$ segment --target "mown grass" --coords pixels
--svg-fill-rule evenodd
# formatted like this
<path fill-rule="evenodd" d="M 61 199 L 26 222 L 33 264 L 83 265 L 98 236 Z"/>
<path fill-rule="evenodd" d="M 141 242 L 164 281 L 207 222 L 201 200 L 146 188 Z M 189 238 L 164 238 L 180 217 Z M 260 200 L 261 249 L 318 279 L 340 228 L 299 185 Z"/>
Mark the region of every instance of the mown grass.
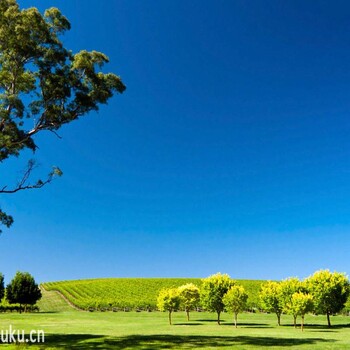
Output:
<path fill-rule="evenodd" d="M 37 306 L 38 306 L 40 311 L 43 312 L 50 312 L 54 313 L 59 312 L 72 311 L 72 307 L 55 291 L 46 291 L 45 289 L 41 288 L 42 298 L 38 301 Z"/>
<path fill-rule="evenodd" d="M 32 350 L 51 349 L 74 349 L 78 350 L 109 349 L 134 349 L 138 350 L 159 349 L 258 349 L 270 347 L 274 349 L 350 349 L 350 317 L 342 316 L 332 317 L 333 327 L 329 329 L 326 324 L 326 316 L 306 315 L 306 324 L 304 332 L 292 326 L 292 318 L 287 315 L 282 315 L 282 327 L 277 327 L 276 322 L 276 316 L 272 314 L 254 313 L 243 313 L 239 315 L 239 324 L 237 329 L 233 328 L 232 315 L 225 312 L 222 316 L 222 325 L 216 325 L 216 314 L 204 312 L 191 312 L 191 321 L 187 322 L 184 312 L 174 312 L 172 327 L 168 323 L 167 313 L 153 312 L 93 312 L 77 311 L 67 304 L 56 292 L 43 290 L 43 297 L 39 304 L 41 313 L 26 314 L 8 313 L 0 314 L 0 330 L 7 330 L 11 324 L 14 329 L 25 330 L 27 335 L 32 330 L 45 330 L 45 343 L 40 345 L 31 344 L 1 344 L 2 348 L 11 350 L 16 349 L 28 349 Z"/>
<path fill-rule="evenodd" d="M 41 329 L 45 331 L 45 345 L 1 345 L 6 349 L 17 349 L 21 348 L 36 349 L 172 349 L 260 349 L 264 347 L 271 347 L 275 349 L 350 349 L 350 318 L 341 316 L 332 317 L 333 328 L 327 329 L 325 317 L 308 315 L 304 332 L 293 328 L 291 317 L 283 315 L 282 320 L 283 326 L 277 327 L 275 314 L 254 314 L 244 313 L 239 316 L 239 327 L 235 329 L 232 322 L 232 316 L 225 313 L 223 317 L 223 322 L 221 326 L 217 325 L 214 313 L 191 313 L 191 321 L 187 322 L 184 314 L 179 312 L 175 313 L 173 319 L 174 325 L 170 326 L 167 322 L 167 314 L 158 312 L 93 312 L 71 311 L 58 313 L 16 314 L 0 314 L 0 329 L 6 329 L 10 324 L 17 329 L 23 329 L 28 332 L 32 329 Z"/>

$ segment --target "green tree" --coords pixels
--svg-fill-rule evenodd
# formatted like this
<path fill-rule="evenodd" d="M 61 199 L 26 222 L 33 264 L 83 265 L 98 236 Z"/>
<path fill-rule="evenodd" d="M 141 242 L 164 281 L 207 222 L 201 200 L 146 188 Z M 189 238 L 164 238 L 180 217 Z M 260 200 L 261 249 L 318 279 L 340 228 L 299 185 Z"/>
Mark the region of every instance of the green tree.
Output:
<path fill-rule="evenodd" d="M 199 305 L 200 295 L 199 289 L 197 286 L 192 283 L 189 283 L 178 287 L 179 297 L 180 295 L 181 304 L 184 308 L 187 316 L 187 320 L 189 321 L 189 312 Z"/>
<path fill-rule="evenodd" d="M 172 320 L 171 318 L 172 312 L 176 311 L 179 309 L 181 300 L 179 294 L 179 292 L 177 288 L 171 288 L 167 289 L 164 289 L 160 291 L 157 299 L 157 306 L 159 311 L 168 311 L 169 318 L 169 322 L 170 326 L 172 324 Z"/>
<path fill-rule="evenodd" d="M 282 300 L 282 290 L 281 283 L 269 281 L 261 286 L 261 290 L 259 294 L 260 302 L 263 309 L 268 312 L 272 312 L 276 314 L 278 323 L 279 327 L 281 324 L 280 320 L 283 309 Z"/>
<path fill-rule="evenodd" d="M 60 36 L 70 29 L 70 23 L 57 8 L 50 8 L 42 15 L 37 8 L 21 9 L 15 0 L 0 0 L 0 163 L 12 156 L 19 156 L 22 151 L 27 150 L 35 152 L 37 145 L 34 139 L 37 134 L 45 131 L 49 131 L 57 135 L 57 130 L 63 125 L 78 119 L 93 110 L 98 110 L 100 104 L 104 104 L 117 92 L 121 93 L 126 89 L 119 76 L 111 73 L 103 73 L 99 70 L 108 62 L 108 58 L 105 54 L 95 51 L 90 52 L 83 50 L 75 54 L 63 46 Z M 55 167 L 44 180 L 31 181 L 31 176 L 35 163 L 31 160 L 18 183 L 12 187 L 4 184 L 0 188 L 0 194 L 14 193 L 22 190 L 40 188 L 62 174 L 59 168 Z M 0 209 L 0 224 L 9 227 L 13 222 L 13 218 Z"/>
<path fill-rule="evenodd" d="M 237 329 L 237 319 L 238 313 L 242 312 L 245 308 L 247 303 L 248 295 L 245 291 L 244 287 L 243 286 L 235 285 L 230 288 L 223 298 L 223 302 L 227 310 L 233 312 L 234 316 L 234 324 Z"/>
<path fill-rule="evenodd" d="M 295 277 L 294 277 L 283 280 L 280 284 L 281 286 L 281 292 L 280 296 L 281 304 L 282 307 L 284 312 L 293 315 L 294 327 L 296 327 L 296 321 L 298 314 L 293 313 L 289 306 L 293 297 L 294 293 L 298 292 L 305 291 L 305 284 Z"/>
<path fill-rule="evenodd" d="M 313 297 L 309 294 L 301 292 L 295 292 L 292 296 L 290 300 L 286 305 L 286 309 L 290 312 L 289 313 L 293 315 L 295 321 L 294 326 L 295 328 L 296 326 L 296 318 L 300 315 L 302 320 L 301 323 L 301 329 L 303 332 L 304 326 L 304 318 L 305 314 L 312 311 L 313 307 Z"/>
<path fill-rule="evenodd" d="M 305 280 L 308 289 L 313 297 L 315 312 L 318 313 L 327 315 L 328 326 L 331 328 L 330 315 L 337 313 L 343 309 L 350 292 L 349 281 L 347 277 L 344 273 L 335 272 L 331 272 L 328 270 L 319 270 Z"/>
<path fill-rule="evenodd" d="M 204 308 L 209 311 L 217 313 L 217 322 L 220 326 L 220 315 L 224 308 L 223 297 L 228 291 L 235 283 L 228 274 L 217 273 L 206 278 L 202 280 L 200 295 L 201 303 Z"/>
<path fill-rule="evenodd" d="M 346 302 L 342 311 L 349 316 L 350 316 L 350 296 L 349 296 Z"/>
<path fill-rule="evenodd" d="M 10 304 L 16 304 L 16 303 L 20 304 L 20 307 L 24 306 L 24 311 L 25 313 L 28 305 L 34 305 L 37 301 L 41 299 L 41 292 L 33 277 L 29 273 L 25 272 L 17 272 L 15 276 L 10 283 L 6 286 L 6 298 Z"/>
<path fill-rule="evenodd" d="M 3 274 L 0 273 L 0 303 L 3 298 L 5 293 L 4 278 Z"/>

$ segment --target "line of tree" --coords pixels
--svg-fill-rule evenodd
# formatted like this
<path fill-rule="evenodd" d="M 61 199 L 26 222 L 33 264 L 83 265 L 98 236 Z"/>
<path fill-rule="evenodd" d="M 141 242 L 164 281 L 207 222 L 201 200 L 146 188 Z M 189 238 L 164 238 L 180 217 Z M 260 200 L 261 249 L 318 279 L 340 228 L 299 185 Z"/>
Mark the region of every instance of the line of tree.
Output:
<path fill-rule="evenodd" d="M 226 274 L 217 273 L 202 280 L 202 284 L 200 289 L 192 283 L 181 286 L 177 288 L 170 288 L 161 290 L 157 299 L 157 306 L 160 311 L 168 311 L 169 317 L 169 324 L 172 324 L 171 316 L 174 311 L 178 311 L 181 307 L 187 313 L 187 320 L 189 320 L 189 312 L 200 306 L 209 311 L 217 313 L 217 321 L 220 325 L 220 315 L 225 309 L 233 312 L 235 324 L 237 328 L 237 315 L 245 309 L 248 296 L 245 292 L 244 288 L 240 286 Z"/>
<path fill-rule="evenodd" d="M 296 328 L 297 317 L 301 316 L 301 330 L 304 330 L 304 318 L 307 313 L 326 314 L 328 326 L 331 327 L 330 316 L 339 313 L 344 307 L 350 295 L 350 284 L 347 276 L 343 273 L 320 270 L 302 281 L 295 277 L 286 279 L 280 282 L 269 281 L 262 285 L 259 295 L 261 309 L 267 312 L 275 313 L 277 317 L 277 324 L 281 325 L 281 315 L 284 313 L 292 315 Z M 237 317 L 240 312 L 246 310 L 248 295 L 242 286 L 225 274 L 217 273 L 202 280 L 202 284 L 200 289 L 192 283 L 180 287 L 160 290 L 157 300 L 157 306 L 160 311 L 169 311 L 169 324 L 172 323 L 171 316 L 173 312 L 184 309 L 189 321 L 189 312 L 200 306 L 206 310 L 217 314 L 217 322 L 220 326 L 220 315 L 225 310 L 234 313 L 234 326 L 237 327 Z"/>
<path fill-rule="evenodd" d="M 311 312 L 318 314 L 323 314 L 327 316 L 327 322 L 329 327 L 331 327 L 330 316 L 339 313 L 344 307 L 350 294 L 350 286 L 348 277 L 344 273 L 334 272 L 327 270 L 320 270 L 302 281 L 297 278 L 289 278 L 280 282 L 269 281 L 261 287 L 260 297 L 261 305 L 265 311 L 275 313 L 277 317 L 277 324 L 281 325 L 281 317 L 282 313 L 291 314 L 294 319 L 294 326 L 296 326 L 297 317 L 300 316 L 302 320 L 301 327 L 303 329 L 305 314 Z"/>
<path fill-rule="evenodd" d="M 24 312 L 35 309 L 34 306 L 37 302 L 42 297 L 41 292 L 39 287 L 35 281 L 34 277 L 27 272 L 17 272 L 16 274 L 9 284 L 5 287 L 4 282 L 4 278 L 3 274 L 0 274 L 0 301 L 10 304 L 9 310 L 16 310 L 20 312 L 24 311 Z M 19 307 L 13 307 L 12 304 L 19 304 Z M 1 308 L 4 310 L 7 308 Z"/>

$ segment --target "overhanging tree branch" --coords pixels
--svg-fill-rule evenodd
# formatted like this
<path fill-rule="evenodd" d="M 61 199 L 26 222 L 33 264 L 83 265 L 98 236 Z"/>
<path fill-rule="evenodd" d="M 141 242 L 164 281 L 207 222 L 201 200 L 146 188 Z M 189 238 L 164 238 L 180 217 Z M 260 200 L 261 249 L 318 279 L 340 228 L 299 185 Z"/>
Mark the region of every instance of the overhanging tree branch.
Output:
<path fill-rule="evenodd" d="M 0 0 L 0 163 L 13 156 L 18 157 L 24 149 L 28 149 L 35 153 L 37 147 L 34 139 L 36 134 L 43 131 L 50 131 L 59 137 L 57 131 L 62 125 L 67 124 L 92 111 L 98 111 L 100 104 L 105 104 L 116 93 L 122 93 L 126 88 L 120 77 L 112 73 L 103 73 L 100 68 L 109 61 L 107 56 L 100 52 L 83 50 L 75 54 L 65 48 L 60 40 L 60 35 L 70 29 L 70 23 L 57 8 L 50 8 L 42 14 L 36 8 L 20 9 L 16 0 Z M 34 168 L 34 163 L 29 163 L 19 183 L 12 188 L 7 185 L 0 187 L 0 194 L 11 194 L 24 190 L 41 188 L 52 181 L 55 176 L 62 176 L 60 168 L 53 168 L 45 180 L 39 180 L 33 183 L 29 182 L 31 173 Z M 0 210 L 0 225 L 10 226 L 13 221 L 12 217 Z M 28 118 L 33 121 L 32 128 L 28 128 Z"/>
<path fill-rule="evenodd" d="M 63 174 L 61 170 L 57 167 L 54 167 L 52 171 L 48 174 L 47 179 L 44 181 L 40 179 L 35 182 L 37 183 L 32 184 L 28 184 L 28 181 L 32 172 L 35 168 L 35 161 L 31 159 L 28 163 L 27 168 L 24 173 L 21 179 L 15 187 L 11 189 L 7 189 L 8 186 L 5 186 L 0 189 L 0 195 L 1 193 L 8 194 L 12 194 L 22 190 L 35 189 L 41 188 L 42 187 L 49 183 L 53 180 L 55 176 L 62 176 Z"/>

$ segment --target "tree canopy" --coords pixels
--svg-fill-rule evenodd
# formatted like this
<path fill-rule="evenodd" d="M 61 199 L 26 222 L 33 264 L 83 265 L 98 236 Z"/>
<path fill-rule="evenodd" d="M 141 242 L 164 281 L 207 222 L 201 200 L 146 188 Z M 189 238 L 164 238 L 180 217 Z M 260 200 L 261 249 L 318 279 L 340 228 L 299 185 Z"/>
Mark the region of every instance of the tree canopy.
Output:
<path fill-rule="evenodd" d="M 28 305 L 34 305 L 41 297 L 41 292 L 32 275 L 26 272 L 17 272 L 15 276 L 10 283 L 6 286 L 6 297 L 9 303 L 13 304 L 17 303 L 25 306 L 25 312 Z"/>
<path fill-rule="evenodd" d="M 0 0 L 0 163 L 12 156 L 18 157 L 22 151 L 26 149 L 34 152 L 38 147 L 35 140 L 35 135 L 44 131 L 49 131 L 57 135 L 57 131 L 62 125 L 67 124 L 94 110 L 98 110 L 100 104 L 104 104 L 112 97 L 115 92 L 121 93 L 125 90 L 125 86 L 119 76 L 112 73 L 104 73 L 100 71 L 103 65 L 109 61 L 108 57 L 100 52 L 83 50 L 75 54 L 65 48 L 59 37 L 71 28 L 67 18 L 56 8 L 50 8 L 42 14 L 35 8 L 21 9 L 15 0 Z M 13 193 L 26 189 L 39 188 L 52 181 L 54 177 L 62 174 L 59 168 L 54 168 L 44 180 L 29 181 L 34 163 L 30 161 L 20 181 L 12 187 L 5 184 L 0 185 L 0 193 Z M 13 222 L 13 218 L 0 209 L 0 224 L 9 227 Z"/>
<path fill-rule="evenodd" d="M 0 303 L 2 299 L 3 299 L 5 291 L 4 282 L 4 278 L 3 274 L 0 273 Z"/>
<path fill-rule="evenodd" d="M 234 316 L 234 324 L 237 329 L 237 315 L 245 309 L 248 297 L 248 295 L 245 291 L 244 287 L 243 286 L 235 285 L 230 288 L 223 298 L 223 302 L 227 310 L 233 312 Z"/>
<path fill-rule="evenodd" d="M 301 323 L 301 329 L 303 332 L 304 326 L 304 318 L 305 314 L 312 311 L 313 309 L 313 297 L 309 294 L 301 292 L 296 292 L 294 293 L 293 293 L 291 298 L 289 302 L 287 303 L 286 308 L 290 314 L 292 314 L 294 318 L 294 327 L 296 327 L 296 321 L 295 323 L 296 317 L 300 315 L 302 320 Z"/>
<path fill-rule="evenodd" d="M 187 315 L 187 320 L 189 320 L 189 312 L 195 308 L 199 304 L 200 298 L 200 292 L 198 287 L 192 283 L 189 283 L 178 287 L 179 297 L 180 295 L 181 304 L 184 308 Z"/>
<path fill-rule="evenodd" d="M 294 313 L 295 309 L 290 307 L 292 300 L 294 294 L 298 292 L 302 292 L 306 290 L 306 288 L 305 283 L 304 283 L 297 278 L 296 277 L 292 277 L 286 279 L 279 283 L 281 287 L 280 300 L 283 311 L 289 314 L 293 314 L 294 323 L 294 327 L 296 327 L 296 320 L 298 315 L 299 314 L 295 312 Z"/>
<path fill-rule="evenodd" d="M 280 319 L 283 309 L 283 305 L 281 296 L 282 294 L 282 288 L 281 283 L 277 282 L 270 281 L 262 285 L 259 295 L 262 307 L 268 312 L 274 312 L 277 317 L 278 325 L 280 325 Z"/>
<path fill-rule="evenodd" d="M 171 325 L 172 324 L 171 313 L 178 310 L 180 305 L 180 299 L 179 292 L 177 288 L 170 288 L 168 289 L 164 289 L 160 291 L 157 300 L 157 306 L 160 312 L 161 311 L 168 311 L 169 315 L 169 324 Z"/>
<path fill-rule="evenodd" d="M 225 274 L 217 273 L 206 278 L 202 280 L 201 290 L 200 295 L 202 306 L 209 311 L 217 313 L 217 322 L 220 326 L 220 315 L 224 308 L 223 297 L 228 291 L 235 283 L 230 277 L 229 275 Z"/>
<path fill-rule="evenodd" d="M 313 297 L 314 306 L 317 313 L 326 314 L 329 328 L 331 326 L 330 315 L 334 314 L 342 310 L 346 302 L 350 292 L 350 285 L 347 276 L 343 273 L 335 272 L 331 272 L 328 270 L 319 270 L 305 280 L 308 289 Z"/>

